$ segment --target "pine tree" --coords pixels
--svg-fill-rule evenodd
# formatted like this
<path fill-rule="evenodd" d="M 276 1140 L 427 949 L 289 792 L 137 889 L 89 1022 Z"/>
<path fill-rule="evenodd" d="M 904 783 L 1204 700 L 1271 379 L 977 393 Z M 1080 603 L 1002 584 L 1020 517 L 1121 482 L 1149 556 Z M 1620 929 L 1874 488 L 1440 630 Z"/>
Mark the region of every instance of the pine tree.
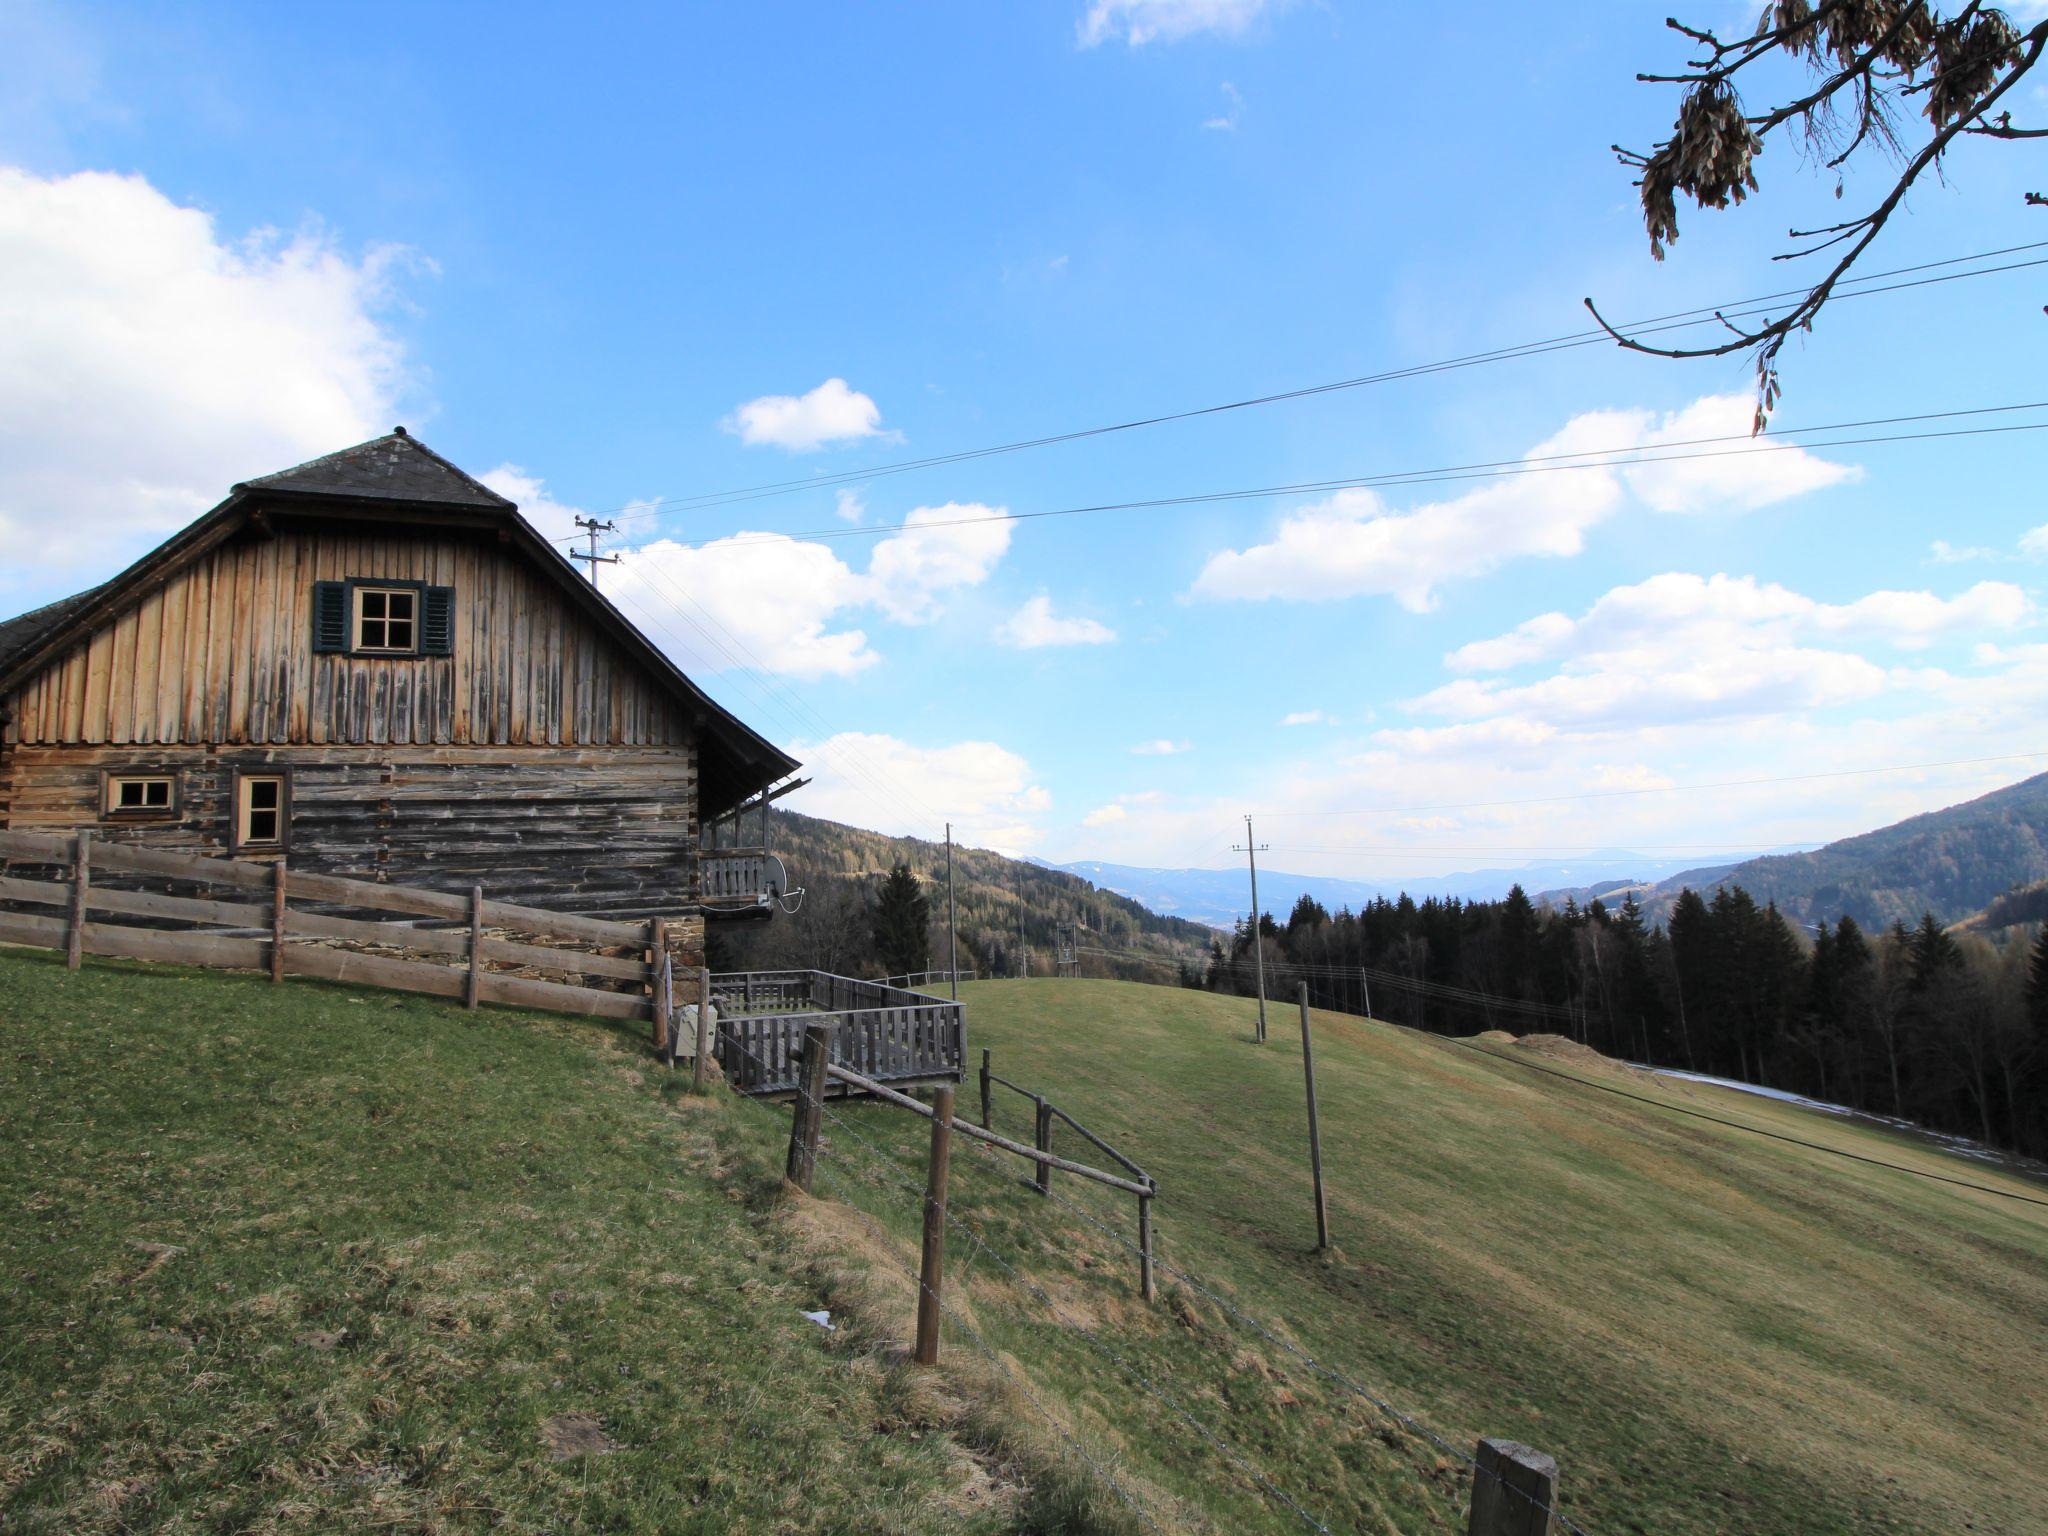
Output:
<path fill-rule="evenodd" d="M 2035 1038 L 2037 1052 L 2048 1052 L 2048 924 L 2044 924 L 2032 950 L 2026 994 L 2027 1013 Z"/>
<path fill-rule="evenodd" d="M 905 975 L 929 970 L 929 904 L 919 882 L 906 865 L 896 864 L 880 887 L 873 922 L 877 958 L 887 975 Z"/>

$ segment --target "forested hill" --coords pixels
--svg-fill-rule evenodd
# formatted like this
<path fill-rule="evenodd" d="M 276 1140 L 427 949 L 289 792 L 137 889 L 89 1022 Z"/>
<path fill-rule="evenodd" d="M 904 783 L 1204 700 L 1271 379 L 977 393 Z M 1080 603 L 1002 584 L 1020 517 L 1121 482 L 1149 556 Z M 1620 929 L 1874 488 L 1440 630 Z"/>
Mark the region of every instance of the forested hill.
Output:
<path fill-rule="evenodd" d="M 983 849 L 955 846 L 953 871 L 962 968 L 988 976 L 1017 975 L 1024 966 L 1019 944 L 1029 947 L 1029 974 L 1053 975 L 1056 937 L 1061 923 L 1079 922 L 1082 973 L 1091 976 L 1174 983 L 1182 965 L 1200 966 L 1215 933 L 1201 924 L 1162 915 L 1076 875 Z M 945 845 L 941 842 L 894 837 L 778 809 L 771 817 L 771 847 L 785 862 L 790 881 L 807 892 L 795 915 L 779 913 L 768 923 L 717 924 L 713 965 L 801 965 L 856 975 L 881 973 L 872 935 L 873 906 L 882 880 L 893 865 L 903 864 L 922 879 L 930 908 L 930 966 L 946 965 Z"/>
<path fill-rule="evenodd" d="M 1943 923 L 1958 922 L 2017 886 L 2048 879 L 2048 774 L 2042 774 L 1966 802 L 1801 853 L 1760 857 L 1728 867 L 1687 871 L 1635 891 L 1648 919 L 1662 920 L 1681 890 L 1689 887 L 1708 895 L 1723 887 L 1742 887 L 1760 903 L 1774 901 L 1787 916 L 1808 924 L 1850 916 L 1867 930 L 1879 931 L 1899 920 L 1910 926 L 1930 911 Z M 1589 892 L 1553 891 L 1543 897 L 1560 905 L 1568 893 L 1584 903 Z M 1611 907 L 1625 892 L 1617 889 L 1604 896 Z"/>

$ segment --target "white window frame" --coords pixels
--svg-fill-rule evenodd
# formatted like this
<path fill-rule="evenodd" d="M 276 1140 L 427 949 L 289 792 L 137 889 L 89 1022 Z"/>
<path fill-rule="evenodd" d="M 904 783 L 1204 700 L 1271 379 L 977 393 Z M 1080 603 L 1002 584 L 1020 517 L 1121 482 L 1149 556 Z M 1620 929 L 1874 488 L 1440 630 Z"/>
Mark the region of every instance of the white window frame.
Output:
<path fill-rule="evenodd" d="M 111 772 L 105 775 L 101 816 L 111 819 L 134 819 L 169 817 L 177 815 L 179 798 L 177 776 L 167 772 Z M 149 786 L 163 785 L 162 803 L 122 805 L 122 788 L 126 785 L 143 785 L 145 797 Z"/>
<path fill-rule="evenodd" d="M 352 585 L 350 624 L 351 652 L 355 654 L 390 656 L 414 656 L 420 654 L 421 625 L 423 618 L 423 594 L 417 586 L 399 584 L 387 585 L 363 583 Z M 366 622 L 386 624 L 403 621 L 410 629 L 410 643 L 402 646 L 367 644 L 364 638 Z M 372 596 L 383 597 L 386 610 L 385 615 L 365 618 L 365 600 Z M 409 606 L 409 617 L 400 621 L 390 615 L 389 606 L 392 599 L 402 597 Z"/>
<path fill-rule="evenodd" d="M 237 773 L 235 788 L 235 848 L 254 850 L 282 850 L 287 846 L 290 805 L 290 782 L 288 773 Z M 253 805 L 253 788 L 259 784 L 274 784 L 277 788 L 275 835 L 265 838 L 251 836 L 252 815 L 259 809 Z M 273 807 L 261 807 L 262 812 L 272 811 Z"/>

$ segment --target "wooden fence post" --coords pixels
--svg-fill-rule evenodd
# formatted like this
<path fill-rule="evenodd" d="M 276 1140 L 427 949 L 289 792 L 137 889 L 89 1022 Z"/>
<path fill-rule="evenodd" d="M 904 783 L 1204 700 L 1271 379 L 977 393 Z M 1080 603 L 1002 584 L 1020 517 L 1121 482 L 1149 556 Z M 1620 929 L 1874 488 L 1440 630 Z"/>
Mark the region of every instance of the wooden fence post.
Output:
<path fill-rule="evenodd" d="M 1051 1152 L 1052 1107 L 1041 1095 L 1035 1099 L 1035 1148 L 1041 1152 Z M 1044 1162 L 1037 1162 L 1035 1172 L 1036 1188 L 1041 1195 L 1049 1194 L 1051 1171 L 1050 1165 Z"/>
<path fill-rule="evenodd" d="M 1553 1457 L 1516 1442 L 1482 1438 L 1477 1451 L 1467 1536 L 1549 1536 L 1553 1529 L 1552 1513 L 1556 1500 L 1557 1466 Z"/>
<path fill-rule="evenodd" d="M 982 1053 L 979 1079 L 981 1110 L 981 1125 L 983 1129 L 992 1129 L 991 1116 L 991 1052 L 986 1047 Z"/>
<path fill-rule="evenodd" d="M 82 963 L 84 929 L 87 919 L 90 878 L 90 831 L 78 831 L 74 841 L 71 909 L 66 951 L 66 969 L 78 970 Z"/>
<path fill-rule="evenodd" d="M 1141 1264 L 1141 1298 L 1148 1302 L 1156 1299 L 1156 1285 L 1154 1273 L 1151 1210 L 1152 1195 L 1148 1193 L 1138 1197 L 1139 1219 L 1139 1240 Z"/>
<path fill-rule="evenodd" d="M 653 1019 L 652 1042 L 657 1057 L 667 1055 L 670 1033 L 669 1012 L 661 983 L 663 961 L 667 958 L 665 920 L 658 917 L 648 920 L 648 958 L 653 981 Z"/>
<path fill-rule="evenodd" d="M 1317 1251 L 1326 1250 L 1329 1246 L 1327 1207 L 1323 1179 L 1316 1090 L 1311 1035 L 1308 986 L 1303 983 L 1299 989 L 1300 1014 L 1317 1231 Z"/>
<path fill-rule="evenodd" d="M 287 921 L 287 869 L 282 857 L 273 867 L 272 896 L 272 929 L 269 959 L 271 983 L 280 985 L 284 977 L 284 967 Z"/>
<path fill-rule="evenodd" d="M 786 1178 L 807 1193 L 812 1189 L 820 1134 L 832 1030 L 828 1023 L 807 1024 L 799 1062 L 798 1082 L 786 1170 Z"/>
<path fill-rule="evenodd" d="M 659 1018 L 657 1054 L 672 1071 L 676 1063 L 677 1042 L 673 1028 L 674 1002 L 674 984 L 672 958 L 664 951 L 661 957 L 655 1001 L 655 1008 Z"/>
<path fill-rule="evenodd" d="M 710 1049 L 710 1016 L 712 1004 L 711 973 L 707 967 L 700 969 L 699 999 L 696 1026 L 695 1053 L 693 1062 L 692 1089 L 693 1093 L 702 1093 L 705 1087 L 707 1070 L 707 1056 Z"/>
<path fill-rule="evenodd" d="M 949 1083 L 935 1089 L 924 1217 L 915 1353 L 916 1364 L 936 1365 L 939 1355 L 946 1205 L 955 1091 Z"/>
<path fill-rule="evenodd" d="M 479 1006 L 480 984 L 484 964 L 483 947 L 483 893 L 481 884 L 473 885 L 470 892 L 468 970 L 465 988 L 465 1006 L 473 1010 Z"/>

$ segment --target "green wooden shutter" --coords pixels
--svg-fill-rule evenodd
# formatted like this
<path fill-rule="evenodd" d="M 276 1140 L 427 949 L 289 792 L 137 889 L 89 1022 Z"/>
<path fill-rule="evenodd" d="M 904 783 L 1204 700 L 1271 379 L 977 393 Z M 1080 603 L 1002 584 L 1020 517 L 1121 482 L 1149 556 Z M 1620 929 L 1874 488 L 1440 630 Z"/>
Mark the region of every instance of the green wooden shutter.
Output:
<path fill-rule="evenodd" d="M 450 586 L 428 586 L 424 591 L 422 614 L 420 654 L 431 656 L 447 656 L 452 654 L 454 622 L 454 593 Z"/>
<path fill-rule="evenodd" d="M 345 653 L 349 648 L 349 606 L 348 583 L 340 581 L 316 581 L 313 586 L 312 619 L 312 648 L 315 653 Z"/>

